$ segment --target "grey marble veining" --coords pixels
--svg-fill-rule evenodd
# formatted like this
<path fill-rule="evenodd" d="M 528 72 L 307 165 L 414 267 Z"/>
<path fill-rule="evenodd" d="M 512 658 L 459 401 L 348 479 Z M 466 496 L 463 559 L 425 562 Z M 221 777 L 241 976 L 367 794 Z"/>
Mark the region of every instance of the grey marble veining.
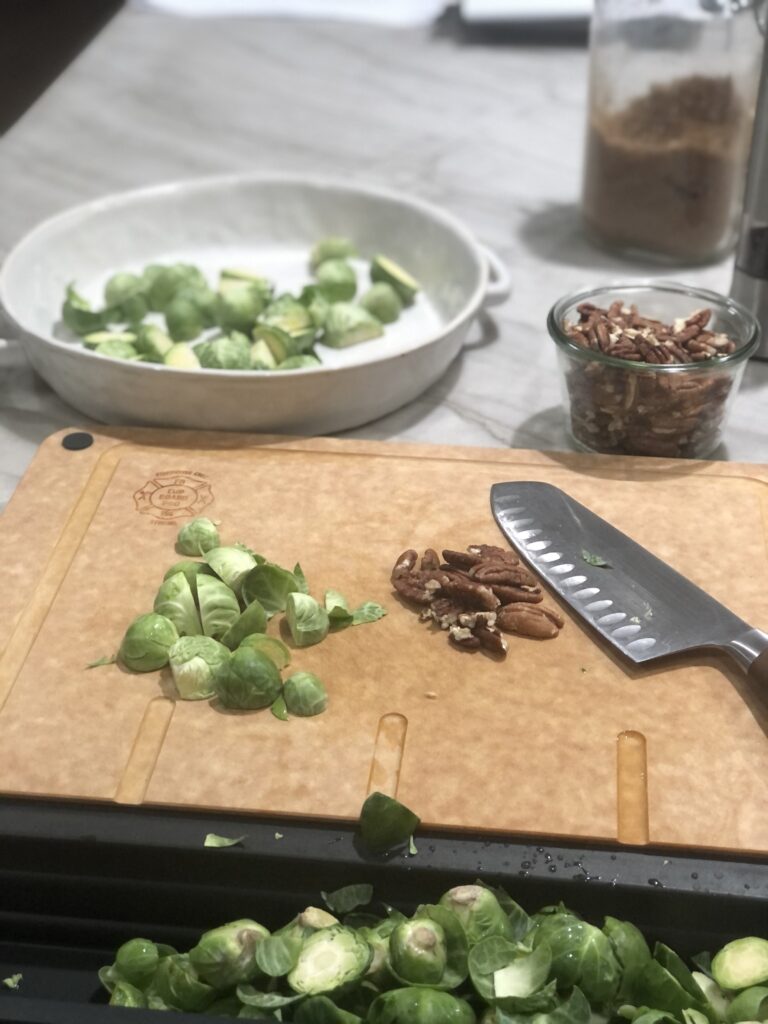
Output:
<path fill-rule="evenodd" d="M 460 444 L 561 449 L 570 447 L 564 428 L 554 356 L 544 325 L 548 307 L 563 293 L 583 284 L 660 275 L 656 268 L 623 262 L 590 246 L 579 229 L 578 206 L 585 107 L 587 54 L 579 47 L 469 44 L 432 28 L 398 30 L 355 24 L 248 19 L 185 20 L 127 7 L 0 142 L 0 255 L 37 221 L 72 204 L 109 192 L 176 178 L 235 170 L 313 172 L 408 190 L 447 207 L 499 253 L 511 270 L 514 288 L 512 299 L 475 324 L 465 351 L 430 392 L 390 416 L 351 432 L 351 436 Z M 0 505 L 9 496 L 38 444 L 51 431 L 84 419 L 57 399 L 25 366 L 21 353 L 13 346 L 0 350 Z M 768 364 L 750 364 L 721 457 L 759 461 L 766 456 L 764 412 L 768 395 Z M 729 262 L 665 275 L 725 291 L 730 284 Z"/>

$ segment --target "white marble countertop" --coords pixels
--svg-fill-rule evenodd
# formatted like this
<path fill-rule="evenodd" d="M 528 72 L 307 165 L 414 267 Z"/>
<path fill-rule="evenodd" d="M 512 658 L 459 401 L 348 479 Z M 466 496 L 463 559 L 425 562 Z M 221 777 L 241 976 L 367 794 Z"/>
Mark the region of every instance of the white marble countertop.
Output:
<path fill-rule="evenodd" d="M 474 327 L 469 346 L 434 387 L 399 412 L 349 433 L 357 437 L 476 445 L 568 449 L 553 350 L 544 326 L 551 301 L 580 285 L 659 274 L 656 269 L 621 261 L 592 247 L 580 233 L 578 211 L 588 54 L 577 45 L 513 45 L 510 41 L 468 42 L 445 28 L 394 29 L 368 25 L 250 19 L 180 19 L 128 7 L 121 12 L 0 142 L 0 255 L 42 217 L 104 193 L 182 177 L 235 170 L 313 172 L 406 189 L 451 209 L 504 258 L 513 276 L 513 297 Z M 17 345 L 0 347 L 0 506 L 7 500 L 38 445 L 51 431 L 84 421 L 29 370 Z M 766 454 L 764 412 L 768 395 L 768 363 L 750 363 L 720 457 L 759 462 Z M 727 292 L 731 267 L 727 263 L 663 275 Z"/>

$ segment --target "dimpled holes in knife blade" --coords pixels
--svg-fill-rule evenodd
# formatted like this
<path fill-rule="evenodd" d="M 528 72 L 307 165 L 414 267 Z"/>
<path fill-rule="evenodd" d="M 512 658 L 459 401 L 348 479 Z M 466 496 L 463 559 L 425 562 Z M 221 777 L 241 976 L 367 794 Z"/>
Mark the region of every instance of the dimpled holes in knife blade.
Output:
<path fill-rule="evenodd" d="M 583 570 L 567 559 L 562 552 L 553 549 L 553 542 L 542 535 L 543 530 L 535 526 L 535 519 L 527 516 L 524 504 L 517 504 L 504 509 L 498 516 L 513 537 L 520 552 L 566 601 L 593 621 L 599 630 L 637 655 L 647 652 L 656 645 L 656 638 L 650 635 L 638 636 L 649 625 L 635 617 L 628 619 L 627 613 L 617 609 L 612 599 L 602 596 L 599 574 L 612 570 L 592 567 L 585 563 Z M 522 500 L 516 495 L 510 495 L 509 500 L 513 502 Z"/>

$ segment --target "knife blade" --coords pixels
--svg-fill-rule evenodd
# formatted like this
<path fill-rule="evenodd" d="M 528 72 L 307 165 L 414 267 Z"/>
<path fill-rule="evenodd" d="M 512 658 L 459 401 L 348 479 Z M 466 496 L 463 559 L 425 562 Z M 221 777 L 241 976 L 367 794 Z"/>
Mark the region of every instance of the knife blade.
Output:
<path fill-rule="evenodd" d="M 733 657 L 750 678 L 768 684 L 768 634 L 751 626 L 673 568 L 560 489 L 543 482 L 519 481 L 494 484 L 491 489 L 491 507 L 498 525 L 524 560 L 537 572 L 572 610 L 623 656 L 638 664 L 687 651 L 718 649 Z"/>

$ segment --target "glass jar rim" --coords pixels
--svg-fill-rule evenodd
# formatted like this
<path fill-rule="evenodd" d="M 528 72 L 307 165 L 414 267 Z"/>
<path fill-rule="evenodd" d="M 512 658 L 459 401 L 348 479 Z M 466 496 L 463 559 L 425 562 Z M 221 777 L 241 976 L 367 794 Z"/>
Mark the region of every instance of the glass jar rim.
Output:
<path fill-rule="evenodd" d="M 552 340 L 570 356 L 574 356 L 586 362 L 595 362 L 625 370 L 648 371 L 671 374 L 683 372 L 706 372 L 718 368 L 730 367 L 748 358 L 756 351 L 760 341 L 760 326 L 755 316 L 742 304 L 731 298 L 710 290 L 669 281 L 612 282 L 567 293 L 554 303 L 547 316 L 547 328 Z M 747 340 L 729 354 L 690 363 L 661 364 L 632 361 L 609 355 L 598 349 L 587 349 L 580 346 L 569 337 L 561 327 L 566 309 L 591 300 L 608 291 L 613 292 L 624 292 L 628 295 L 655 292 L 689 296 L 706 304 L 731 311 L 743 320 Z"/>

